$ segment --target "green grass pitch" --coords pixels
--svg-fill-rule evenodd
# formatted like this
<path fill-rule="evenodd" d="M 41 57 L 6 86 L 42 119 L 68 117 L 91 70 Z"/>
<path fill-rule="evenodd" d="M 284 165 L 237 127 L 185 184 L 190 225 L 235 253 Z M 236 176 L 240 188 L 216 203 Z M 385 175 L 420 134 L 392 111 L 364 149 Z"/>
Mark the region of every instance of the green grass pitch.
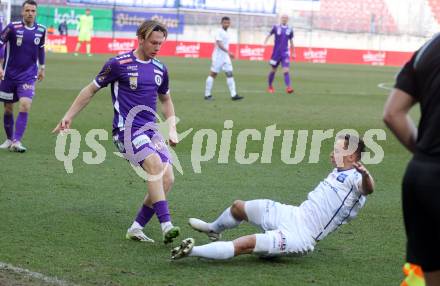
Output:
<path fill-rule="evenodd" d="M 73 127 L 80 131 L 82 137 L 80 154 L 73 164 L 74 172 L 67 175 L 62 163 L 56 159 L 54 153 L 56 138 L 51 132 L 81 88 L 92 80 L 108 56 L 96 55 L 90 58 L 48 54 L 46 78 L 38 87 L 23 144 L 29 148 L 25 155 L 0 151 L 0 261 L 81 285 L 396 285 L 402 280 L 401 267 L 404 261 L 404 236 L 400 198 L 401 178 L 410 156 L 389 132 L 385 141 L 378 141 L 386 155 L 380 164 L 367 166 L 376 179 L 376 190 L 356 219 L 319 243 L 313 253 L 307 256 L 266 261 L 253 256 L 244 256 L 228 261 L 208 261 L 194 258 L 173 262 L 169 260 L 169 248 L 158 242 L 154 244 L 135 243 L 124 239 L 126 229 L 131 223 L 146 191 L 145 183 L 136 175 L 126 162 L 113 154 L 115 150 L 111 141 L 112 106 L 109 88 L 99 92 L 88 107 L 75 119 Z M 257 129 L 263 134 L 266 127 L 275 124 L 279 130 L 318 130 L 353 128 L 362 134 L 369 129 L 386 129 L 381 119 L 383 107 L 388 91 L 378 88 L 379 83 L 392 83 L 398 68 L 342 65 L 294 64 L 292 70 L 293 85 L 296 91 L 294 95 L 285 95 L 281 72 L 277 73 L 274 95 L 265 94 L 268 64 L 264 62 L 235 61 L 234 70 L 238 93 L 246 98 L 240 102 L 231 102 L 224 75 L 219 75 L 214 85 L 214 102 L 203 101 L 204 85 L 211 62 L 201 59 L 161 58 L 170 70 L 171 90 L 177 115 L 181 120 L 178 126 L 180 132 L 194 127 L 193 132 L 178 145 L 176 149 L 185 174 L 176 174 L 176 181 L 169 198 L 173 222 L 182 228 L 182 238 L 192 236 L 198 244 L 209 242 L 203 235 L 192 231 L 187 224 L 188 217 L 199 217 L 212 220 L 235 199 L 269 198 L 296 205 L 305 200 L 307 195 L 331 170 L 328 156 L 334 141 L 324 141 L 318 163 L 308 163 L 307 158 L 297 165 L 287 165 L 280 160 L 281 136 L 275 139 L 272 163 L 237 164 L 234 154 L 237 134 L 245 128 Z M 202 173 L 194 173 L 191 163 L 192 137 L 199 129 L 214 129 L 219 137 L 226 119 L 234 120 L 232 143 L 228 164 L 218 164 L 218 146 L 214 159 L 201 163 Z M 99 165 L 87 165 L 82 161 L 83 152 L 93 151 L 85 144 L 84 137 L 90 129 L 106 129 L 110 140 L 101 141 L 107 152 L 105 162 Z M 258 231 L 244 223 L 238 228 L 225 233 L 224 238 L 231 239 Z M 146 232 L 157 241 L 162 239 L 157 219 L 153 218 Z M 248 141 L 247 151 L 261 153 L 263 141 Z M 1 127 L 0 140 L 6 137 Z"/>

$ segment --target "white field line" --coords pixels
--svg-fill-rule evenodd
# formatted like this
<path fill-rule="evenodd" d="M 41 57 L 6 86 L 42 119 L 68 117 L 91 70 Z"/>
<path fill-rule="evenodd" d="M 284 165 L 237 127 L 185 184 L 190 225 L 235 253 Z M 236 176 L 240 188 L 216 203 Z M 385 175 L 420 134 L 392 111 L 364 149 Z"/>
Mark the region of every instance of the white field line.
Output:
<path fill-rule="evenodd" d="M 22 268 L 16 267 L 12 265 L 6 263 L 0 262 L 0 270 L 5 270 L 9 271 L 26 276 L 39 280 L 43 281 L 52 285 L 67 286 L 73 286 L 76 285 L 59 279 L 55 277 L 49 277 L 37 272 L 35 272 Z"/>
<path fill-rule="evenodd" d="M 394 84 L 392 83 L 388 83 L 384 82 L 386 83 L 380 83 L 378 84 L 378 88 L 384 89 L 387 90 L 391 90 L 393 89 L 392 85 Z"/>

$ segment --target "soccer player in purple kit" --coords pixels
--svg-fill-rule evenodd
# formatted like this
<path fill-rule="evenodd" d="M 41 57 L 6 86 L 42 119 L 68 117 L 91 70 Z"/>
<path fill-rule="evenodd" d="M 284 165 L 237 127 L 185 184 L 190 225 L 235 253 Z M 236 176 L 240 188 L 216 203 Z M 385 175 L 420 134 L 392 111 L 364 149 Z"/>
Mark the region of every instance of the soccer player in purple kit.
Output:
<path fill-rule="evenodd" d="M 0 77 L 2 81 L 0 85 L 0 101 L 4 101 L 4 128 L 8 139 L 0 146 L 0 149 L 9 149 L 12 151 L 23 153 L 27 149 L 20 143 L 23 136 L 27 125 L 29 111 L 32 103 L 32 99 L 35 94 L 35 83 L 38 78 L 39 82 L 45 78 L 45 52 L 44 48 L 46 33 L 46 28 L 42 25 L 35 23 L 37 4 L 34 0 L 26 0 L 22 5 L 22 21 L 12 22 L 0 33 L 0 46 L 6 45 L 5 58 L 0 58 L 1 65 L 0 70 Z M 19 111 L 15 125 L 15 133 L 14 130 L 14 125 L 13 104 L 19 101 Z"/>
<path fill-rule="evenodd" d="M 148 192 L 131 227 L 127 231 L 125 238 L 145 242 L 155 242 L 144 234 L 143 229 L 154 215 L 158 217 L 162 230 L 164 243 L 169 243 L 179 235 L 180 229 L 172 225 L 166 194 L 170 190 L 174 180 L 174 176 L 171 164 L 171 157 L 164 140 L 158 131 L 156 120 L 156 108 L 157 98 L 162 102 L 162 110 L 169 125 L 169 142 L 172 147 L 178 142 L 176 127 L 174 107 L 169 90 L 169 81 L 167 68 L 155 58 L 167 36 L 167 29 L 157 21 L 149 20 L 144 22 L 138 27 L 137 34 L 139 45 L 135 50 L 110 59 L 106 62 L 101 71 L 92 82 L 83 88 L 63 118 L 52 132 L 60 132 L 69 129 L 75 116 L 87 105 L 98 90 L 110 84 L 114 110 L 113 131 L 113 140 L 118 149 L 131 163 L 140 165 L 153 179 L 149 179 L 147 183 Z"/>
<path fill-rule="evenodd" d="M 288 16 L 284 14 L 281 17 L 281 21 L 280 25 L 274 25 L 269 34 L 265 39 L 264 44 L 266 45 L 270 37 L 274 34 L 274 46 L 270 62 L 271 68 L 268 77 L 268 93 L 274 93 L 273 83 L 277 69 L 280 63 L 283 69 L 284 76 L 284 80 L 286 87 L 286 92 L 290 94 L 294 92 L 293 88 L 291 87 L 291 83 L 289 70 L 290 64 L 290 56 L 293 52 L 294 47 L 293 42 L 294 33 L 292 28 L 287 25 L 288 21 Z M 290 44 L 291 54 L 289 48 L 289 41 Z"/>

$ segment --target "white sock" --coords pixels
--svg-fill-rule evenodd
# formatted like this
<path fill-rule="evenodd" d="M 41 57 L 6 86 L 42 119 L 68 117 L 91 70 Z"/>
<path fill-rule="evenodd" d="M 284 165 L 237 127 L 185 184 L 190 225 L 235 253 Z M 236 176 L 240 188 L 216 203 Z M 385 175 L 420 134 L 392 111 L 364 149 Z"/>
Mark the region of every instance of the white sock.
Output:
<path fill-rule="evenodd" d="M 242 222 L 238 220 L 237 220 L 233 217 L 229 206 L 214 222 L 210 223 L 210 224 L 209 228 L 213 231 L 217 233 L 221 233 L 223 231 L 227 229 L 235 228 L 237 226 Z"/>
<path fill-rule="evenodd" d="M 213 86 L 214 80 L 215 79 L 211 76 L 208 76 L 206 80 L 205 92 L 205 96 L 207 96 L 211 95 L 211 91 Z"/>
<path fill-rule="evenodd" d="M 236 95 L 236 91 L 235 82 L 233 77 L 227 77 L 227 83 L 231 96 L 232 97 Z"/>
<path fill-rule="evenodd" d="M 169 221 L 167 222 L 165 222 L 160 224 L 161 226 L 162 232 L 164 233 L 166 232 L 173 227 L 172 223 Z"/>
<path fill-rule="evenodd" d="M 225 260 L 234 257 L 234 246 L 232 241 L 223 242 L 225 241 L 221 241 L 219 242 L 215 242 L 208 244 L 200 246 L 194 246 L 189 256 L 193 256 L 206 258 L 220 260 Z"/>
<path fill-rule="evenodd" d="M 135 220 L 129 229 L 131 230 L 134 229 L 143 229 L 143 227 L 136 221 Z"/>

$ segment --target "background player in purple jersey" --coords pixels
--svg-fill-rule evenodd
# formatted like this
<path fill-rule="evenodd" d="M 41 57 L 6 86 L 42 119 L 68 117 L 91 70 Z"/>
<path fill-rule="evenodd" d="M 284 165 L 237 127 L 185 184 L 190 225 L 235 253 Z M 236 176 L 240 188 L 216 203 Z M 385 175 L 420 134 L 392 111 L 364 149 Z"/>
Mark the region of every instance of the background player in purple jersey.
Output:
<path fill-rule="evenodd" d="M 293 52 L 294 47 L 293 42 L 294 33 L 292 28 L 287 25 L 288 21 L 288 15 L 282 15 L 280 25 L 274 25 L 271 30 L 269 34 L 266 38 L 264 43 L 265 45 L 271 36 L 274 35 L 274 46 L 270 62 L 271 68 L 268 77 L 268 93 L 274 93 L 273 83 L 278 66 L 280 62 L 283 69 L 284 76 L 284 80 L 286 87 L 286 93 L 293 93 L 294 91 L 291 85 L 289 70 L 290 64 L 290 56 Z M 291 52 L 289 49 L 289 43 L 290 41 L 290 46 Z"/>
<path fill-rule="evenodd" d="M 44 67 L 45 59 L 45 52 L 44 48 L 46 33 L 46 28 L 42 25 L 35 23 L 37 4 L 34 0 L 27 0 L 22 5 L 22 21 L 12 22 L 0 33 L 0 46 L 6 45 L 5 55 L 0 60 L 3 64 L 0 68 L 0 78 L 3 79 L 0 85 L 0 101 L 4 101 L 4 128 L 8 139 L 0 146 L 1 150 L 9 148 L 12 151 L 21 152 L 25 152 L 26 148 L 20 143 L 27 125 L 28 117 L 28 113 L 31 107 L 32 99 L 35 94 L 35 80 L 44 80 L 45 74 Z M 13 103 L 19 102 L 19 111 L 15 125 L 15 133 L 14 126 Z"/>
<path fill-rule="evenodd" d="M 74 117 L 87 105 L 98 90 L 110 84 L 114 110 L 113 131 L 113 139 L 118 149 L 131 163 L 140 165 L 147 173 L 149 177 L 147 184 L 148 192 L 131 227 L 127 231 L 126 238 L 146 242 L 154 242 L 142 231 L 155 213 L 161 225 L 164 242 L 169 243 L 179 235 L 180 229 L 172 225 L 165 193 L 169 192 L 174 181 L 174 176 L 170 160 L 170 155 L 164 140 L 157 129 L 156 120 L 156 104 L 158 97 L 162 104 L 162 110 L 169 124 L 169 143 L 173 146 L 178 142 L 176 128 L 174 106 L 169 91 L 169 82 L 167 68 L 155 58 L 167 36 L 167 30 L 163 25 L 156 21 L 149 20 L 142 23 L 137 30 L 137 35 L 139 43 L 137 49 L 110 59 L 103 67 L 101 71 L 92 82 L 83 88 L 61 121 L 52 132 L 59 132 L 70 128 Z"/>

